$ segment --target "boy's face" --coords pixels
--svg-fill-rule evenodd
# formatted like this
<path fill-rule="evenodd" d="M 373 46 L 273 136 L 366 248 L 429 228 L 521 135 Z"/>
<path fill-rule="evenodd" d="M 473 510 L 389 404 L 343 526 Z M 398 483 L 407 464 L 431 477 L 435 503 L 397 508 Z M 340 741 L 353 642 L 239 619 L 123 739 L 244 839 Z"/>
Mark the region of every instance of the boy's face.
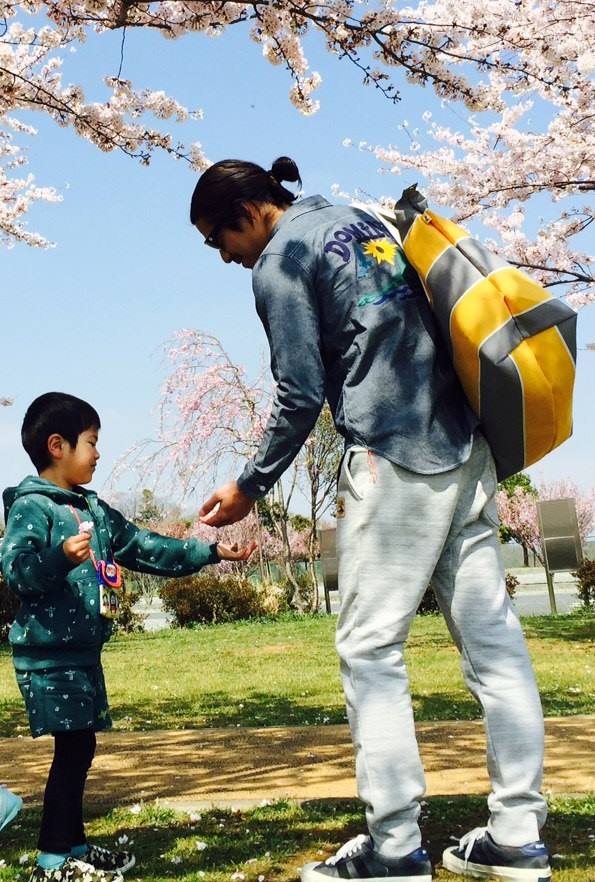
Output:
<path fill-rule="evenodd" d="M 56 461 L 56 465 L 65 484 L 71 488 L 77 485 L 84 485 L 91 481 L 100 455 L 97 448 L 98 438 L 98 430 L 93 427 L 79 434 L 76 446 L 72 447 L 67 440 L 62 439 L 62 457 Z"/>

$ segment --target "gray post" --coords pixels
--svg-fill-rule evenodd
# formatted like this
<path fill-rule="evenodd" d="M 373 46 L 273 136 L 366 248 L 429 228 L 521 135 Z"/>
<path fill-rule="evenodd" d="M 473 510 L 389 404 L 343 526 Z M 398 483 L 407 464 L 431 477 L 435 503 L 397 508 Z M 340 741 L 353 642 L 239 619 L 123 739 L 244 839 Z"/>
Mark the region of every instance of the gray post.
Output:
<path fill-rule="evenodd" d="M 555 572 L 573 571 L 582 563 L 583 555 L 575 501 L 572 497 L 537 501 L 537 507 L 550 606 L 552 615 L 557 613 L 553 576 Z"/>
<path fill-rule="evenodd" d="M 336 549 L 336 528 L 321 528 L 318 532 L 320 551 L 320 561 L 323 580 L 326 610 L 327 614 L 331 612 L 331 607 L 330 590 L 338 590 L 338 579 Z"/>
<path fill-rule="evenodd" d="M 546 561 L 545 568 L 547 583 L 551 614 L 557 615 L 557 608 L 554 587 L 554 583 L 553 576 L 548 567 Z"/>

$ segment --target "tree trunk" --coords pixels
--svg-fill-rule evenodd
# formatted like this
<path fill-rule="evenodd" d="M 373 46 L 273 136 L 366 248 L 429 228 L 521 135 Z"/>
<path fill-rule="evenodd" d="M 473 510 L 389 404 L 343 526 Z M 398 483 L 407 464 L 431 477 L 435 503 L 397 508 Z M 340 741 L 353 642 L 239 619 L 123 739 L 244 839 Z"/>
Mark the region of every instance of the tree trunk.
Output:
<path fill-rule="evenodd" d="M 310 611 L 314 612 L 318 609 L 319 603 L 319 593 L 318 580 L 315 563 L 316 561 L 315 553 L 316 531 L 315 525 L 313 525 L 311 529 L 308 544 L 308 553 L 309 557 L 308 562 L 308 567 L 312 584 L 312 600 L 310 606 Z"/>
<path fill-rule="evenodd" d="M 304 610 L 304 604 L 299 585 L 296 579 L 293 567 L 291 548 L 289 541 L 287 527 L 287 514 L 281 480 L 275 486 L 277 493 L 281 515 L 275 522 L 276 527 L 279 533 L 282 543 L 282 547 L 283 565 L 288 583 L 291 587 L 291 593 L 289 599 L 289 605 L 302 613 Z"/>
<path fill-rule="evenodd" d="M 319 488 L 319 480 L 315 470 L 311 467 L 311 463 L 308 463 L 308 473 L 310 480 L 310 516 L 311 522 L 310 533 L 308 541 L 309 568 L 312 585 L 312 594 L 311 611 L 317 611 L 319 603 L 319 595 L 318 580 L 315 565 L 315 554 L 317 523 L 317 500 Z"/>
<path fill-rule="evenodd" d="M 318 609 L 319 603 L 319 589 L 315 563 L 316 559 L 315 553 L 316 541 L 318 508 L 319 476 L 314 466 L 313 458 L 310 454 L 306 461 L 306 470 L 308 475 L 310 487 L 310 519 L 311 523 L 308 540 L 308 567 L 312 588 L 312 597 L 310 605 L 310 611 L 314 612 Z"/>
<path fill-rule="evenodd" d="M 265 564 L 262 549 L 262 531 L 259 513 L 258 512 L 258 506 L 254 505 L 254 510 L 256 521 L 258 546 L 259 562 L 259 566 L 262 584 L 266 585 L 270 584 L 270 578 L 267 578 L 267 571 L 265 568 Z"/>

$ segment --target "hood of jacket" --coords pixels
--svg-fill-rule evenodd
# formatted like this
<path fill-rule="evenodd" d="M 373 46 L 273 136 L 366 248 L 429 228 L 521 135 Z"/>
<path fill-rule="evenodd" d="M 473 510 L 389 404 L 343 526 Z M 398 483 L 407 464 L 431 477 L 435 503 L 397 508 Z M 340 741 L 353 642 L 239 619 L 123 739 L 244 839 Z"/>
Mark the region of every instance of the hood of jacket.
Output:
<path fill-rule="evenodd" d="M 18 499 L 31 494 L 43 494 L 58 504 L 80 506 L 81 497 L 85 500 L 97 499 L 97 493 L 78 486 L 70 490 L 65 489 L 42 477 L 30 475 L 26 477 L 15 487 L 8 487 L 3 491 L 4 519 L 6 523 L 11 506 Z"/>

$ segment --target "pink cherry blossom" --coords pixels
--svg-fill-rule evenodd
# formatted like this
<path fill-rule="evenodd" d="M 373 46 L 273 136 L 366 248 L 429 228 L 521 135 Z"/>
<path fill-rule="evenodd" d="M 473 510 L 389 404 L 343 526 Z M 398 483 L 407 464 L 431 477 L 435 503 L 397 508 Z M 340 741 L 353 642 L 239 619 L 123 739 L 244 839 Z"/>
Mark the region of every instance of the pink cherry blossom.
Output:
<path fill-rule="evenodd" d="M 221 464 L 228 475 L 233 468 L 239 472 L 258 447 L 270 413 L 274 391 L 265 368 L 255 382 L 248 381 L 244 368 L 233 363 L 218 339 L 196 330 L 183 329 L 164 347 L 171 369 L 164 384 L 159 409 L 159 432 L 155 439 L 136 444 L 125 454 L 112 476 L 113 481 L 127 471 L 135 472 L 144 487 L 150 475 L 153 487 L 167 487 L 168 498 L 184 498 L 207 482 L 213 487 Z M 197 521 L 190 527 L 179 521 L 159 525 L 159 529 L 180 538 L 192 535 L 204 541 L 243 546 L 256 539 L 260 549 L 254 556 L 266 581 L 266 563 L 278 562 L 289 579 L 293 576 L 293 561 L 308 559 L 308 537 L 295 530 L 289 521 L 292 495 L 298 476 L 295 470 L 289 492 L 285 494 L 280 483 L 274 488 L 271 509 L 273 532 L 269 533 L 262 525 L 255 512 L 238 524 L 216 530 Z M 246 564 L 223 561 L 219 566 L 220 571 L 245 572 Z"/>
<path fill-rule="evenodd" d="M 243 28 L 249 38 L 261 47 L 264 60 L 290 73 L 289 99 L 302 114 L 316 113 L 321 75 L 311 67 L 304 49 L 310 34 L 321 36 L 329 56 L 350 61 L 360 72 L 364 83 L 395 103 L 401 99 L 393 73 L 403 73 L 408 84 L 431 88 L 443 103 L 444 116 L 457 114 L 462 123 L 453 128 L 422 107 L 420 128 L 400 123 L 410 142 L 408 150 L 359 142 L 395 174 L 416 172 L 429 180 L 432 199 L 451 208 L 458 219 L 482 218 L 506 256 L 561 291 L 576 308 L 594 300 L 592 258 L 585 254 L 583 233 L 593 222 L 593 211 L 586 199 L 594 187 L 593 71 L 595 54 L 595 19 L 578 0 L 554 0 L 548 3 L 471 0 L 422 0 L 407 7 L 383 0 L 328 0 L 323 4 L 301 0 L 183 3 L 166 0 L 138 4 L 116 0 L 0 0 L 0 115 L 0 242 L 8 246 L 17 241 L 48 247 L 48 239 L 26 228 L 26 214 L 35 201 L 58 201 L 61 197 L 49 184 L 37 185 L 33 175 L 22 172 L 27 163 L 23 140 L 36 132 L 17 118 L 20 111 L 41 111 L 105 151 L 119 150 L 147 164 L 156 150 L 165 152 L 200 171 L 210 163 L 201 144 L 181 145 L 163 123 L 176 125 L 203 115 L 200 110 L 191 111 L 163 91 L 139 88 L 119 74 L 104 77 L 102 100 L 87 101 L 84 88 L 97 92 L 96 84 L 64 84 L 61 69 L 63 54 L 89 39 L 111 32 L 154 30 L 170 41 L 189 35 L 219 36 L 230 28 Z M 539 217 L 544 196 L 552 206 L 536 234 L 519 223 L 519 208 L 526 216 Z M 462 120 L 461 107 L 473 114 Z"/>
<path fill-rule="evenodd" d="M 495 495 L 501 524 L 506 527 L 516 541 L 535 554 L 538 559 L 543 563 L 543 554 L 536 503 L 538 499 L 543 500 L 573 497 L 576 503 L 577 517 L 580 535 L 583 540 L 591 533 L 595 515 L 595 488 L 586 494 L 580 493 L 576 485 L 566 479 L 547 484 L 540 484 L 537 497 L 518 486 L 511 496 L 502 489 Z"/>

